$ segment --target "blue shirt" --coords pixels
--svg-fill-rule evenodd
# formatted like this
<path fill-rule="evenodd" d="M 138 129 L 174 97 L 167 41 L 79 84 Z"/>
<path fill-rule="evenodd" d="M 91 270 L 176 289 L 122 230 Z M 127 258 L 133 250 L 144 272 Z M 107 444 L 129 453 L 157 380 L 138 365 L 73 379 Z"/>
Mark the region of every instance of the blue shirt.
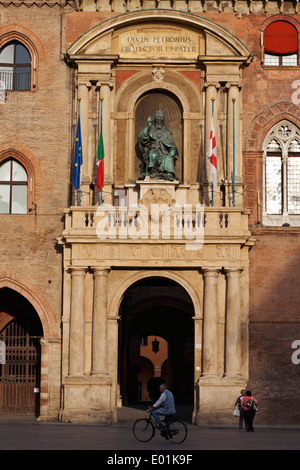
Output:
<path fill-rule="evenodd" d="M 158 408 L 165 414 L 175 414 L 176 412 L 173 393 L 166 389 L 161 395 L 158 401 L 154 404 L 154 408 Z"/>

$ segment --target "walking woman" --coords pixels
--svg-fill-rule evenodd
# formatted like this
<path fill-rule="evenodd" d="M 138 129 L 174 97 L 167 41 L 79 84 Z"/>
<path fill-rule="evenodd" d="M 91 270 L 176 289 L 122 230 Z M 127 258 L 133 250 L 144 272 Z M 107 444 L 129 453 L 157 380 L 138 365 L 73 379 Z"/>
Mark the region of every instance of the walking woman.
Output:
<path fill-rule="evenodd" d="M 247 390 L 246 395 L 242 398 L 241 402 L 244 412 L 244 417 L 246 429 L 247 432 L 254 432 L 253 423 L 254 418 L 256 413 L 257 406 L 257 402 L 255 398 L 252 394 L 251 391 Z M 255 407 L 250 407 L 249 404 L 249 400 L 251 400 L 254 406 Z"/>

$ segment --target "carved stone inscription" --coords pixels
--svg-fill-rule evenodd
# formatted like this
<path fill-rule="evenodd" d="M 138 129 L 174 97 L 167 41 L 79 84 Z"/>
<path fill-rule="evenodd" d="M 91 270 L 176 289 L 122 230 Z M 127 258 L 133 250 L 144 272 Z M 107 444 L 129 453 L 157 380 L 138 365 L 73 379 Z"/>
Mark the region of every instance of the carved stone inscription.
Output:
<path fill-rule="evenodd" d="M 182 57 L 183 58 L 196 58 L 199 53 L 199 35 L 191 31 L 179 29 L 167 29 L 145 30 L 131 30 L 120 34 L 119 39 L 119 51 L 120 57 L 129 58 L 139 57 L 168 58 Z"/>

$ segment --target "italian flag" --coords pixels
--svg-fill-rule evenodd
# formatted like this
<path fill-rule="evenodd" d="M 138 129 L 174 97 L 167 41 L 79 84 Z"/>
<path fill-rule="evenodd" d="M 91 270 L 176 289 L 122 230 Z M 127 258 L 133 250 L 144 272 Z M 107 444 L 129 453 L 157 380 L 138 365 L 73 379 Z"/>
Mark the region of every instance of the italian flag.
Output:
<path fill-rule="evenodd" d="M 101 99 L 101 125 L 99 141 L 98 148 L 97 159 L 98 169 L 97 190 L 101 191 L 103 186 L 104 180 L 104 155 L 105 157 L 104 150 L 103 136 L 102 129 L 102 104 L 103 98 L 99 98 Z"/>
<path fill-rule="evenodd" d="M 98 147 L 97 162 L 98 166 L 98 170 L 97 189 L 100 191 L 102 189 L 104 181 L 104 147 L 103 140 L 102 129 L 101 129 Z"/>

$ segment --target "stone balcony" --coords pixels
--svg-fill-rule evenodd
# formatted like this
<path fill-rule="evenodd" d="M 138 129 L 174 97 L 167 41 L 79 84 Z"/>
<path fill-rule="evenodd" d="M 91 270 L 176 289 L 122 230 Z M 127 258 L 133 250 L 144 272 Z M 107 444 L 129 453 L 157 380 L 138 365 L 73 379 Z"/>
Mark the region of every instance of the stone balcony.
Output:
<path fill-rule="evenodd" d="M 111 205 L 93 206 L 73 206 L 64 210 L 65 220 L 65 228 L 62 234 L 62 239 L 67 243 L 122 243 L 167 243 L 176 244 L 189 243 L 210 244 L 214 243 L 231 244 L 245 244 L 252 238 L 248 228 L 248 221 L 249 211 L 238 208 L 221 208 L 205 207 L 201 205 L 179 205 L 169 206 L 165 204 L 153 204 L 149 211 L 145 206 L 115 207 Z"/>

